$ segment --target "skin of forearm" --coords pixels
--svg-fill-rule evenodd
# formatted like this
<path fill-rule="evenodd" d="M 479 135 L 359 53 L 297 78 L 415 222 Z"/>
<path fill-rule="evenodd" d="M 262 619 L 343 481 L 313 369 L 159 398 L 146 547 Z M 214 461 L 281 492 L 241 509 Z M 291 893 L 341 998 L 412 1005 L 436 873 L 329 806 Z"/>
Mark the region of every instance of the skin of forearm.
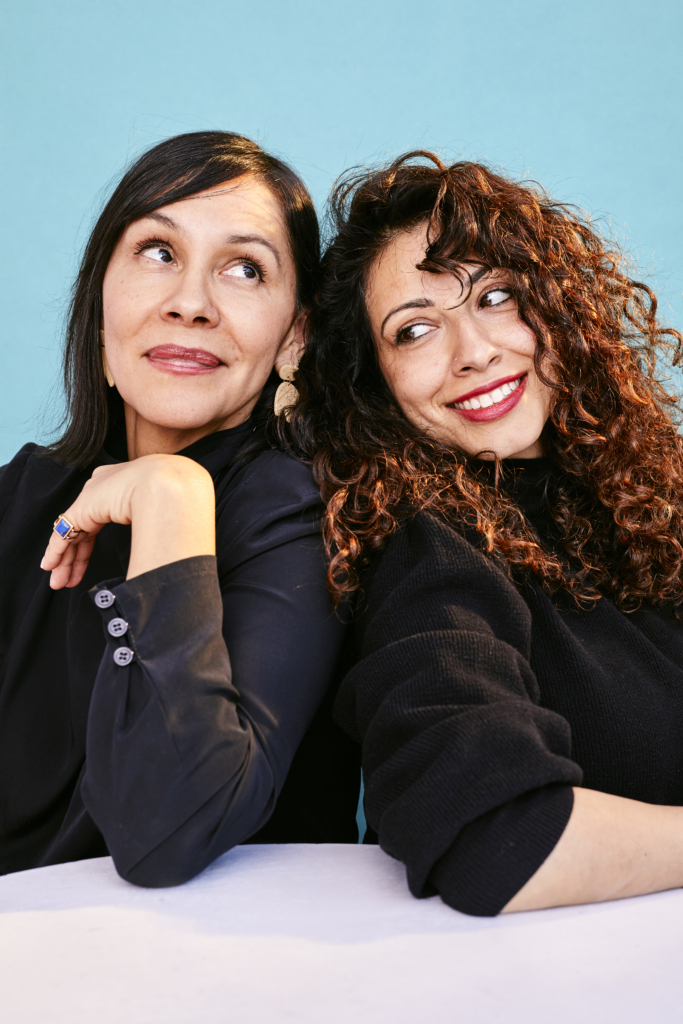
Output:
<path fill-rule="evenodd" d="M 564 833 L 549 856 L 532 877 L 504 908 L 504 913 L 614 900 L 683 886 L 683 808 L 653 805 L 581 788 L 574 788 L 574 808 Z"/>
<path fill-rule="evenodd" d="M 192 460 L 178 457 L 165 461 L 163 468 L 136 487 L 131 499 L 132 540 L 127 579 L 132 578 L 175 561 L 200 555 L 215 555 L 215 496 L 213 482 L 209 473 Z"/>

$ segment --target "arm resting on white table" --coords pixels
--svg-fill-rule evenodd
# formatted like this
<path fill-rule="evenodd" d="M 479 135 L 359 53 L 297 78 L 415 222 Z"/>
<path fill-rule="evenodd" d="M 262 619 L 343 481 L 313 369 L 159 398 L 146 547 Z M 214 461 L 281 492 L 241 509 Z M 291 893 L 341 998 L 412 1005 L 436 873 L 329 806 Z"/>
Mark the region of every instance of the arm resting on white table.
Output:
<path fill-rule="evenodd" d="M 547 859 L 506 906 L 502 912 L 525 911 L 557 906 L 607 901 L 671 889 L 683 886 L 683 808 L 653 805 L 581 788 L 575 788 L 573 809 L 567 827 Z"/>

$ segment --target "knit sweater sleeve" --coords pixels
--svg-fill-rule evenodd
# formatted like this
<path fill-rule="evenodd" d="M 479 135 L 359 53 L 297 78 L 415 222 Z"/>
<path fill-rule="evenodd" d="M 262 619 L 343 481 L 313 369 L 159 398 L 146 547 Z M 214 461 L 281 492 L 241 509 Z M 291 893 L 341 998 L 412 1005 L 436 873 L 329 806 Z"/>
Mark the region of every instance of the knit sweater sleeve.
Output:
<path fill-rule="evenodd" d="M 356 626 L 356 660 L 343 683 L 336 705 L 338 721 L 363 744 L 366 816 L 384 850 L 405 863 L 410 891 L 418 897 L 438 893 L 453 908 L 475 915 L 497 914 L 545 860 L 564 831 L 573 806 L 572 785 L 581 784 L 582 770 L 572 761 L 569 723 L 559 715 L 540 706 L 538 685 L 530 665 L 531 615 L 518 590 L 498 566 L 440 520 L 421 513 L 390 540 L 369 583 Z"/>

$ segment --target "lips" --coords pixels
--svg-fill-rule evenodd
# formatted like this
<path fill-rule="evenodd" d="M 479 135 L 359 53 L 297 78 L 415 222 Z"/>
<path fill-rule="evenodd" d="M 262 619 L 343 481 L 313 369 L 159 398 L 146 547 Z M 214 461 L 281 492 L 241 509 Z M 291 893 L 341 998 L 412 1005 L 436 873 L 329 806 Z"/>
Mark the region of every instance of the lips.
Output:
<path fill-rule="evenodd" d="M 459 397 L 458 401 L 449 403 L 449 407 L 465 419 L 476 422 L 491 422 L 507 414 L 518 404 L 525 390 L 527 379 L 527 373 L 505 378 L 489 383 Z"/>
<path fill-rule="evenodd" d="M 216 356 L 205 350 L 175 345 L 156 346 L 145 354 L 151 365 L 161 370 L 175 374 L 186 375 L 191 375 L 211 373 L 223 364 Z"/>

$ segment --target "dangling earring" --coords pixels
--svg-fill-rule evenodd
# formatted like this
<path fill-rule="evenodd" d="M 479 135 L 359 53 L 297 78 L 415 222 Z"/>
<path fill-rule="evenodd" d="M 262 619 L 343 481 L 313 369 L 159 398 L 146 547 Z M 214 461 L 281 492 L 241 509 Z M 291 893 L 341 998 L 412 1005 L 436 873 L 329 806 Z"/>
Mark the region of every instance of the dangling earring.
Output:
<path fill-rule="evenodd" d="M 292 382 L 297 371 L 297 367 L 289 364 L 285 364 L 277 371 L 282 381 L 276 391 L 274 399 L 274 411 L 275 415 L 279 416 L 284 414 L 286 420 L 289 421 L 291 414 L 291 408 L 297 401 L 299 397 L 299 391 Z"/>
<path fill-rule="evenodd" d="M 102 363 L 105 377 L 109 386 L 114 388 L 115 383 L 108 364 L 104 342 L 104 330 L 100 329 L 100 342 L 102 353 Z"/>

